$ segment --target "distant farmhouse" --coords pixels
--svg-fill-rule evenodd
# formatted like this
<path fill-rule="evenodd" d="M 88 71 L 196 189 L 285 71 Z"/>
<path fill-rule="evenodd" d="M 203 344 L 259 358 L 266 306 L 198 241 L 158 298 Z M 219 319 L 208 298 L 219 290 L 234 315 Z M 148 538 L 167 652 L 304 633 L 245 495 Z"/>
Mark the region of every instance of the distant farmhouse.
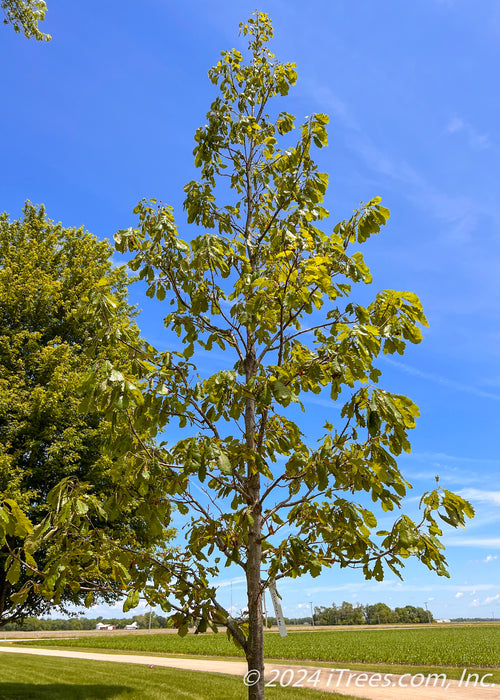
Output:
<path fill-rule="evenodd" d="M 104 624 L 99 622 L 99 623 L 96 624 L 96 630 L 114 630 L 116 629 L 115 625 L 109 624 Z"/>

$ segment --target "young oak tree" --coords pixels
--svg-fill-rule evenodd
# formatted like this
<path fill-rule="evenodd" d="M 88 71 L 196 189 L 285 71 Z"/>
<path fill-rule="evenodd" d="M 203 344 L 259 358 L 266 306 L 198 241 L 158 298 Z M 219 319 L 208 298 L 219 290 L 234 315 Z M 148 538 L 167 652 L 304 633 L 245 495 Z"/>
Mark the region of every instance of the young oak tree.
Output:
<path fill-rule="evenodd" d="M 367 579 L 383 579 L 385 566 L 398 575 L 407 558 L 413 556 L 439 575 L 447 575 L 438 517 L 455 527 L 473 514 L 470 505 L 453 493 L 438 489 L 422 496 L 420 522 L 400 514 L 389 531 L 377 531 L 376 515 L 354 497 L 366 493 L 383 512 L 398 508 L 410 485 L 398 470 L 396 457 L 411 448 L 407 436 L 419 412 L 410 399 L 381 389 L 376 361 L 381 353 L 403 353 L 406 342 L 419 343 L 426 320 L 417 296 L 411 292 L 380 291 L 366 307 L 351 299 L 352 284 L 370 284 L 371 276 L 358 247 L 385 224 L 390 214 L 377 196 L 327 233 L 320 226 L 329 215 L 322 204 L 329 178 L 316 167 L 311 151 L 327 146 L 326 115 L 309 116 L 292 139 L 296 119 L 285 111 L 276 114 L 274 104 L 296 81 L 295 64 L 278 62 L 267 46 L 274 32 L 268 15 L 257 11 L 240 29 L 249 42 L 247 59 L 238 50 L 227 51 L 208 75 L 219 91 L 208 112 L 206 125 L 196 130 L 194 155 L 201 177 L 185 186 L 187 220 L 201 230 L 188 241 L 179 238 L 171 207 L 144 200 L 136 207 L 140 225 L 114 235 L 118 251 L 133 254 L 128 266 L 147 284 L 147 295 L 169 304 L 163 324 L 182 339 L 183 353 L 136 349 L 107 310 L 102 334 L 114 333 L 143 379 L 140 403 L 133 398 L 122 408 L 133 430 L 118 435 L 138 473 L 150 464 L 162 466 L 169 497 L 182 513 L 190 513 L 184 554 L 174 562 L 165 561 L 148 598 L 171 610 L 182 635 L 191 619 L 199 620 L 199 631 L 222 622 L 245 653 L 249 670 L 260 673 L 260 681 L 248 689 L 250 698 L 264 698 L 262 594 L 271 582 L 307 573 L 317 577 L 325 566 L 359 567 Z M 333 402 L 343 403 L 338 419 L 327 422 L 319 445 L 312 447 L 294 417 L 305 393 L 318 394 L 327 387 Z M 221 565 L 239 565 L 246 576 L 248 616 L 242 625 L 220 606 L 212 580 Z M 123 386 L 111 380 L 109 368 L 97 367 L 92 391 L 96 403 L 113 415 Z M 138 432 L 155 434 L 178 422 L 186 435 L 175 444 L 163 443 L 153 450 L 136 438 Z M 197 372 L 195 362 L 216 345 L 233 365 L 205 377 Z M 106 303 L 105 288 L 101 288 L 100 304 Z M 215 197 L 221 191 L 225 204 Z"/>

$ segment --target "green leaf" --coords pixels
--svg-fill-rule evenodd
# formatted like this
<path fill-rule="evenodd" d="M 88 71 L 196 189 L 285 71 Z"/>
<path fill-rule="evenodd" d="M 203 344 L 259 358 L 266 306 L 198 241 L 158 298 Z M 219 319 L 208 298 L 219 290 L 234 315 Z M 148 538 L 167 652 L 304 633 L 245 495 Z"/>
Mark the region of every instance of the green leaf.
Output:
<path fill-rule="evenodd" d="M 232 472 L 232 468 L 231 463 L 228 457 L 225 453 L 221 453 L 218 458 L 218 465 L 221 472 L 225 475 L 230 475 Z"/>
<path fill-rule="evenodd" d="M 185 623 L 179 627 L 178 631 L 178 635 L 182 638 L 186 636 L 188 634 L 189 630 L 189 625 L 187 622 Z"/>
<path fill-rule="evenodd" d="M 14 586 L 19 581 L 21 569 L 20 563 L 17 559 L 13 559 L 7 571 L 6 577 L 9 582 Z"/>
<path fill-rule="evenodd" d="M 80 499 L 78 499 L 76 503 L 76 512 L 80 515 L 85 515 L 88 511 L 89 509 L 87 503 L 86 503 Z"/>
<path fill-rule="evenodd" d="M 129 592 L 125 601 L 123 605 L 123 612 L 127 612 L 132 609 L 136 607 L 139 603 L 140 599 L 140 594 L 138 590 L 133 589 Z"/>
<path fill-rule="evenodd" d="M 287 406 L 290 402 L 292 393 L 289 388 L 280 381 L 277 380 L 271 384 L 274 397 L 282 404 Z"/>

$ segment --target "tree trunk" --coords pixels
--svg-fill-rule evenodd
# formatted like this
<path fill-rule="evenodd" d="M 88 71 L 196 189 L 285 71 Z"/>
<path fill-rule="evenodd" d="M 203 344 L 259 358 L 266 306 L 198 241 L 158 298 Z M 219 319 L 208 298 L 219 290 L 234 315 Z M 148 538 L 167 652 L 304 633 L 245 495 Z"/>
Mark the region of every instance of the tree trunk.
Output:
<path fill-rule="evenodd" d="M 247 679 L 249 700 L 264 700 L 264 661 L 261 574 L 261 566 L 262 546 L 261 542 L 262 530 L 262 508 L 260 500 L 261 481 L 259 472 L 255 471 L 254 459 L 250 459 L 247 468 L 247 502 L 253 521 L 249 525 L 246 571 L 249 628 L 246 655 L 248 667 L 248 674 Z M 245 430 L 246 446 L 252 453 L 256 450 L 256 405 L 255 398 L 251 395 L 246 398 L 245 415 Z M 251 333 L 247 330 L 247 352 L 245 360 L 245 370 L 247 383 L 255 376 L 257 367 L 254 339 Z"/>
<path fill-rule="evenodd" d="M 259 503 L 253 513 L 254 522 L 249 531 L 247 565 L 246 571 L 249 627 L 246 655 L 248 667 L 248 700 L 262 700 L 264 696 L 264 658 L 262 604 L 261 577 L 261 531 L 262 527 L 260 507 Z M 252 476 L 252 491 L 256 488 L 258 494 L 260 490 L 260 474 Z"/>

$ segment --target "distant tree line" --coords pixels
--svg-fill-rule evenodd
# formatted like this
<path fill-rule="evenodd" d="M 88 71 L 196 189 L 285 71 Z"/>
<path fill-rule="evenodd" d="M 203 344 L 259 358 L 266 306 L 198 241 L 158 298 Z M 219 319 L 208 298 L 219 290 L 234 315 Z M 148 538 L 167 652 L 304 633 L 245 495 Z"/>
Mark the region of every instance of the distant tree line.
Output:
<path fill-rule="evenodd" d="M 470 617 L 464 618 L 466 617 L 450 618 L 450 622 L 456 623 L 465 622 L 499 622 L 500 617 Z"/>
<path fill-rule="evenodd" d="M 331 607 L 314 607 L 314 624 L 318 626 L 333 625 L 348 625 L 408 623 L 421 623 L 434 622 L 434 618 L 431 612 L 422 608 L 408 605 L 404 607 L 397 607 L 393 610 L 383 602 L 372 605 L 353 604 L 345 601 L 340 606 L 333 603 Z M 26 617 L 22 623 L 8 623 L 2 629 L 6 631 L 65 631 L 94 630 L 98 623 L 114 625 L 118 629 L 122 629 L 127 625 L 137 621 L 139 628 L 149 628 L 149 612 L 128 618 L 104 618 L 100 616 L 96 618 L 78 617 L 63 619 L 47 619 L 32 617 Z M 157 614 L 153 612 L 151 616 L 151 629 L 169 628 L 173 626 L 172 620 Z M 311 615 L 300 618 L 285 618 L 286 625 L 312 624 Z M 275 625 L 276 621 L 274 617 L 268 616 L 268 625 Z"/>
<path fill-rule="evenodd" d="M 426 623 L 434 621 L 432 613 L 423 608 L 409 605 L 392 609 L 386 604 L 381 602 L 370 605 L 354 604 L 344 601 L 339 607 L 333 603 L 331 607 L 316 607 L 314 611 L 314 623 L 318 625 L 347 625 L 409 623 Z"/>
<path fill-rule="evenodd" d="M 384 603 L 378 603 L 371 605 L 354 604 L 344 601 L 340 606 L 333 603 L 331 607 L 314 607 L 314 624 L 318 626 L 331 625 L 368 625 L 405 623 L 409 624 L 434 622 L 434 618 L 431 612 L 419 607 L 408 605 L 404 607 L 396 607 L 394 610 Z M 310 615 L 302 618 L 285 618 L 285 623 L 290 625 L 303 624 L 312 624 L 312 619 Z M 268 624 L 272 625 L 276 623 L 275 618 L 269 616 Z"/>
<path fill-rule="evenodd" d="M 127 625 L 137 622 L 139 628 L 149 628 L 149 613 L 144 613 L 128 618 L 104 618 L 100 616 L 96 618 L 77 617 L 66 619 L 44 619 L 33 617 L 26 617 L 22 623 L 9 623 L 3 626 L 2 631 L 68 631 L 91 630 L 95 629 L 98 623 L 113 625 L 118 629 L 122 629 Z M 156 629 L 172 627 L 172 623 L 168 618 L 158 615 L 153 612 L 151 616 L 151 628 Z"/>

